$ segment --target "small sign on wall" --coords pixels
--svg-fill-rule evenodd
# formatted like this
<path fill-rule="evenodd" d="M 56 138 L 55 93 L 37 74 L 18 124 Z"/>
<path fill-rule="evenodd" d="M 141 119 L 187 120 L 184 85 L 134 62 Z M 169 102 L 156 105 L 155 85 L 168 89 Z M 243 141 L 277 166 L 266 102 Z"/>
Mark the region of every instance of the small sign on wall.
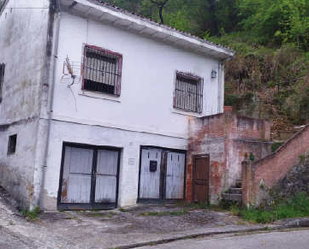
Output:
<path fill-rule="evenodd" d="M 128 161 L 128 165 L 135 165 L 135 159 L 133 158 L 129 158 Z"/>

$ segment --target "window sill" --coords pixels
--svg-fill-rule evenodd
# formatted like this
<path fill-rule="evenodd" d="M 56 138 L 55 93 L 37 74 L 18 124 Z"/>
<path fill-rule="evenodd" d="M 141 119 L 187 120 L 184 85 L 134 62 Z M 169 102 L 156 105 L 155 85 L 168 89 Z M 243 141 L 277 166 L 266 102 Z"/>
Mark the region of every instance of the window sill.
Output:
<path fill-rule="evenodd" d="M 80 92 L 78 94 L 81 96 L 92 98 L 106 100 L 114 102 L 118 102 L 119 103 L 121 102 L 119 98 L 119 96 L 113 96 L 108 94 L 95 92 L 84 90 L 80 90 Z"/>
<path fill-rule="evenodd" d="M 198 113 L 187 111 L 183 111 L 178 109 L 172 108 L 172 113 L 173 113 L 186 116 L 198 117 L 202 117 L 204 116 L 203 113 Z"/>

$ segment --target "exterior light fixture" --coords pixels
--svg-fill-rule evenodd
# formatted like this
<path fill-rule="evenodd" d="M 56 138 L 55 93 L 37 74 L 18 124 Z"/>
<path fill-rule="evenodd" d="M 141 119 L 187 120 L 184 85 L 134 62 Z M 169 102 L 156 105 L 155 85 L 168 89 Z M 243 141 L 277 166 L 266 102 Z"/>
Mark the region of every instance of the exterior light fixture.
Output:
<path fill-rule="evenodd" d="M 218 71 L 212 70 L 211 75 L 212 80 L 213 79 L 217 77 L 217 72 Z"/>

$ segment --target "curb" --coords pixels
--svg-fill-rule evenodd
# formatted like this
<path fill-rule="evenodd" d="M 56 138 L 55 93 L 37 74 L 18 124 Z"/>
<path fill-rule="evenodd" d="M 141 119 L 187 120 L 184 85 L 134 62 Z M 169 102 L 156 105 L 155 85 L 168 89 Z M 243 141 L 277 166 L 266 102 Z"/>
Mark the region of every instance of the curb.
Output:
<path fill-rule="evenodd" d="M 239 234 L 246 233 L 264 231 L 277 231 L 292 228 L 298 228 L 309 227 L 309 218 L 303 218 L 305 219 L 301 219 L 287 220 L 282 223 L 284 224 L 277 225 L 273 225 L 256 228 L 240 229 L 231 230 L 227 231 L 220 231 L 203 233 L 199 233 L 182 236 L 175 237 L 166 239 L 162 239 L 151 241 L 138 243 L 115 247 L 118 249 L 129 249 L 141 247 L 146 246 L 151 246 L 164 244 L 176 241 L 183 240 L 198 238 L 203 237 L 208 237 L 216 235 L 231 234 L 235 234 L 235 233 Z"/>

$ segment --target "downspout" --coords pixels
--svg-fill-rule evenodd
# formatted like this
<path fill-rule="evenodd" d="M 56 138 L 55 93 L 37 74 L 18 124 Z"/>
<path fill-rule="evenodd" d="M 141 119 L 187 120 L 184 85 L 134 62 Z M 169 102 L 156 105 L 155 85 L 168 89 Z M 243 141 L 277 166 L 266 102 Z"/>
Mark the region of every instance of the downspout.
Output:
<path fill-rule="evenodd" d="M 218 98 L 218 108 L 217 112 L 219 113 L 223 113 L 224 111 L 224 85 L 226 84 L 223 84 L 225 74 L 223 73 L 224 71 L 224 64 L 225 62 L 230 60 L 235 57 L 234 56 L 234 55 L 231 57 L 229 57 L 218 62 Z"/>
<path fill-rule="evenodd" d="M 39 195 L 39 205 L 41 208 L 44 207 L 44 191 L 46 175 L 47 164 L 48 158 L 49 144 L 50 140 L 51 126 L 53 110 L 54 98 L 55 91 L 56 73 L 56 68 L 58 56 L 59 39 L 60 29 L 61 11 L 60 0 L 54 0 L 56 5 L 55 9 L 57 12 L 57 23 L 55 29 L 54 27 L 55 34 L 53 37 L 53 44 L 54 46 L 52 52 L 53 61 L 50 69 L 52 70 L 52 77 L 49 83 L 50 87 L 50 91 L 48 104 L 47 115 L 48 113 L 47 122 L 47 126 L 46 130 L 47 132 L 44 152 L 43 157 L 43 169 L 41 183 L 41 187 Z M 49 22 L 51 21 L 50 19 Z"/>

